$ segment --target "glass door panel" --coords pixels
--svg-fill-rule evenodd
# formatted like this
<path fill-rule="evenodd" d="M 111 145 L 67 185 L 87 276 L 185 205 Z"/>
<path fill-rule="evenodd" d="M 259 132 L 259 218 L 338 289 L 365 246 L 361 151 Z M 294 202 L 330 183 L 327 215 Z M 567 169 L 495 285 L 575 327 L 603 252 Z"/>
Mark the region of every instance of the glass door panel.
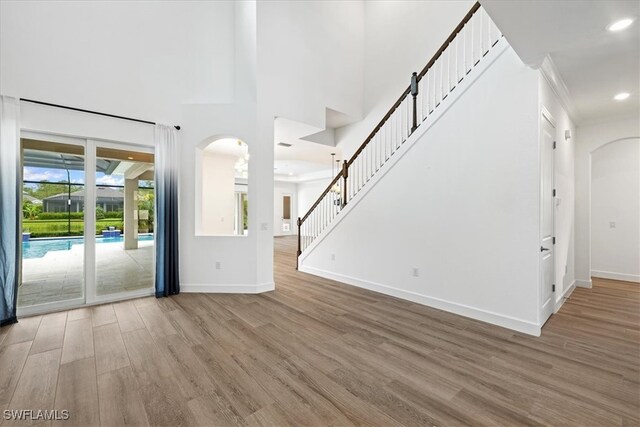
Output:
<path fill-rule="evenodd" d="M 22 148 L 23 184 L 22 203 L 23 208 L 22 225 L 22 278 L 18 291 L 18 307 L 27 307 L 73 300 L 84 301 L 84 248 L 85 152 L 84 146 L 23 138 L 21 142 Z"/>
<path fill-rule="evenodd" d="M 96 185 L 95 189 L 96 211 L 95 249 L 96 281 L 96 296 L 123 294 L 151 288 L 154 284 L 154 262 L 155 256 L 153 231 L 154 227 L 154 157 L 152 153 L 103 147 L 96 147 Z"/>

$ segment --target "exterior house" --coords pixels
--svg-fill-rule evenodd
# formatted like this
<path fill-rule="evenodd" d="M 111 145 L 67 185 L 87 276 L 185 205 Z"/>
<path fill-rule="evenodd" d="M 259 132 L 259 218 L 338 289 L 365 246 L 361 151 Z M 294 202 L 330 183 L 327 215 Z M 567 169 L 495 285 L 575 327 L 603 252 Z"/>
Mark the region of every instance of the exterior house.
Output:
<path fill-rule="evenodd" d="M 71 212 L 82 212 L 85 199 L 85 190 L 83 189 L 71 193 L 70 196 L 66 193 L 62 193 L 47 197 L 42 200 L 43 206 L 43 212 L 67 212 L 68 200 L 71 200 Z M 115 212 L 124 210 L 124 192 L 120 189 L 105 187 L 96 187 L 96 206 L 101 208 L 106 212 Z"/>

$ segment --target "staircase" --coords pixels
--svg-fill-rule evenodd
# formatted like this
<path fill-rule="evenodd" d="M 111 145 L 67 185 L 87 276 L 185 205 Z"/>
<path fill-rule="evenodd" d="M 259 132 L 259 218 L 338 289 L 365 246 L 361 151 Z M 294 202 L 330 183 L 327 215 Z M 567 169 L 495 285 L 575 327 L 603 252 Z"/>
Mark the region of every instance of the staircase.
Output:
<path fill-rule="evenodd" d="M 479 3 L 474 5 L 426 65 L 420 73 L 414 72 L 409 85 L 349 160 L 343 161 L 342 168 L 304 216 L 298 219 L 298 258 L 320 236 L 347 205 L 385 165 L 397 151 L 428 117 L 432 115 L 446 100 L 449 95 L 473 70 L 503 36 Z"/>

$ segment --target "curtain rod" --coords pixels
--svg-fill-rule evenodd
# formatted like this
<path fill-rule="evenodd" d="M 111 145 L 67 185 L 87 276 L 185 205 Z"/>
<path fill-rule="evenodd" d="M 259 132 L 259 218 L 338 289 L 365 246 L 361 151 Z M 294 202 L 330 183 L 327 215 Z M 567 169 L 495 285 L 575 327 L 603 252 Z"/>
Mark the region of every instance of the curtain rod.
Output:
<path fill-rule="evenodd" d="M 21 101 L 42 105 L 75 111 L 97 115 L 114 118 L 153 125 L 156 125 L 157 123 L 150 121 L 133 118 L 105 113 L 89 110 L 72 107 L 56 104 L 33 100 L 30 99 L 20 98 Z M 180 131 L 181 127 L 176 124 L 174 128 Z"/>

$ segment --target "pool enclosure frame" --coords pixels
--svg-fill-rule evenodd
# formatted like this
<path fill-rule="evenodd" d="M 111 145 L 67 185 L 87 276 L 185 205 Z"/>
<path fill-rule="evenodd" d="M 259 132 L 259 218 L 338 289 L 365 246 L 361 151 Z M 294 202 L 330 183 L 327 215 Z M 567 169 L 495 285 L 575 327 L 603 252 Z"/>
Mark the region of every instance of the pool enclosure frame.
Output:
<path fill-rule="evenodd" d="M 154 295 L 153 283 L 149 283 L 151 287 L 138 290 L 101 295 L 97 295 L 96 289 L 97 285 L 96 240 L 96 151 L 98 147 L 120 150 L 130 150 L 143 153 L 154 153 L 154 147 L 149 145 L 125 143 L 88 138 L 74 137 L 45 133 L 21 130 L 21 139 L 31 139 L 56 143 L 80 146 L 84 148 L 85 195 L 84 208 L 84 240 L 83 297 L 16 308 L 19 317 L 39 314 L 79 307 Z M 22 251 L 20 251 L 20 283 L 22 283 Z M 21 200 L 20 213 L 22 210 L 22 196 Z M 22 220 L 19 225 L 22 227 Z M 22 184 L 22 176 L 20 178 Z"/>

